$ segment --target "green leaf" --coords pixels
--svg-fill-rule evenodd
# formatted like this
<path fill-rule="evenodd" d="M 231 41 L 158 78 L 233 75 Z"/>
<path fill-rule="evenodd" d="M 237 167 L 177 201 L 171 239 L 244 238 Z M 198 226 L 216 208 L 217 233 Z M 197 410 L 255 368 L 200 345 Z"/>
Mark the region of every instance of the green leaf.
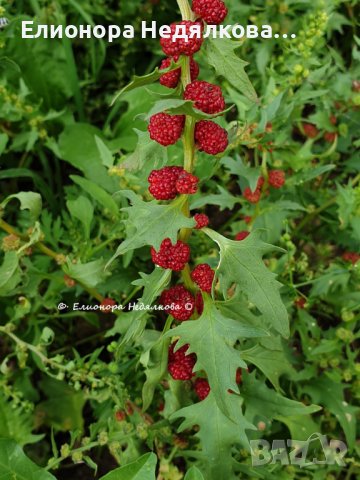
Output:
<path fill-rule="evenodd" d="M 102 163 L 105 167 L 111 168 L 113 166 L 114 162 L 114 158 L 111 152 L 107 146 L 102 140 L 100 137 L 96 136 L 95 135 L 95 139 Z"/>
<path fill-rule="evenodd" d="M 94 287 L 103 281 L 105 274 L 105 263 L 103 259 L 99 259 L 82 265 L 81 263 L 73 264 L 72 262 L 68 262 L 68 264 L 64 265 L 64 272 L 73 279 L 79 282 L 87 287 Z"/>
<path fill-rule="evenodd" d="M 157 456 L 153 453 L 149 453 L 144 455 L 134 462 L 127 465 L 114 470 L 101 478 L 100 480 L 155 480 L 155 473 L 157 462 Z"/>
<path fill-rule="evenodd" d="M 4 209 L 10 201 L 15 198 L 20 201 L 20 210 L 29 210 L 31 219 L 33 221 L 37 220 L 41 212 L 42 206 L 42 200 L 40 194 L 33 192 L 19 192 L 21 193 L 11 195 L 6 198 L 1 204 Z"/>
<path fill-rule="evenodd" d="M 256 378 L 255 371 L 251 374 L 244 374 L 243 378 L 241 395 L 245 398 L 246 416 L 251 422 L 259 415 L 270 421 L 277 419 L 281 421 L 282 417 L 302 415 L 309 415 L 322 409 L 317 405 L 309 405 L 307 406 L 302 403 L 286 398 L 275 391 L 267 387 L 264 381 Z"/>
<path fill-rule="evenodd" d="M 276 389 L 280 391 L 279 379 L 281 375 L 288 374 L 289 376 L 295 372 L 294 370 L 286 358 L 280 339 L 271 337 L 265 341 L 258 344 L 248 350 L 242 352 L 242 358 L 246 361 L 258 367 L 271 382 Z M 265 345 L 261 344 L 265 342 Z"/>
<path fill-rule="evenodd" d="M 197 120 L 208 119 L 217 117 L 223 115 L 227 112 L 232 109 L 232 106 L 225 110 L 225 111 L 214 114 L 207 114 L 195 108 L 193 101 L 184 100 L 177 98 L 171 98 L 169 99 L 162 99 L 156 102 L 152 108 L 147 115 L 147 119 L 154 115 L 165 111 L 169 114 L 176 115 L 187 115 L 191 116 Z"/>
<path fill-rule="evenodd" d="M 78 220 L 84 225 L 85 236 L 88 240 L 90 237 L 90 231 L 91 225 L 93 218 L 94 213 L 94 209 L 92 204 L 87 197 L 80 196 L 75 200 L 68 200 L 66 204 L 68 209 L 70 213 L 73 218 Z"/>
<path fill-rule="evenodd" d="M 216 74 L 225 78 L 233 87 L 239 91 L 250 100 L 254 102 L 258 102 L 258 98 L 255 90 L 250 81 L 248 76 L 245 71 L 245 67 L 247 63 L 238 57 L 235 52 L 240 46 L 237 42 L 229 39 L 222 39 L 218 38 L 214 39 L 210 37 L 204 45 L 204 52 L 208 62 L 214 67 Z"/>
<path fill-rule="evenodd" d="M 174 62 L 166 69 L 160 70 L 158 66 L 153 72 L 144 76 L 138 76 L 134 75 L 130 83 L 128 84 L 121 90 L 117 93 L 112 101 L 111 106 L 125 93 L 143 86 L 151 84 L 159 80 L 162 75 L 171 71 L 175 70 L 180 67 Z"/>
<path fill-rule="evenodd" d="M 146 380 L 143 386 L 142 392 L 143 406 L 143 410 L 146 411 L 151 404 L 154 395 L 155 389 L 166 374 L 167 373 L 168 359 L 168 350 L 170 339 L 161 336 L 151 347 L 148 351 L 144 352 L 140 360 L 142 364 L 146 366 L 145 375 L 146 373 Z"/>
<path fill-rule="evenodd" d="M 201 472 L 197 467 L 194 466 L 189 469 L 184 478 L 184 480 L 205 480 L 204 477 Z"/>
<path fill-rule="evenodd" d="M 200 439 L 202 447 L 202 458 L 206 472 L 205 480 L 232 480 L 236 478 L 232 472 L 232 451 L 234 444 L 240 445 L 247 448 L 249 446 L 246 430 L 257 430 L 243 415 L 242 410 L 243 400 L 237 395 L 227 393 L 231 419 L 236 417 L 236 423 L 231 420 L 219 409 L 213 393 L 211 392 L 205 400 L 184 408 L 180 410 L 171 416 L 170 420 L 175 420 L 179 418 L 185 418 L 179 429 L 181 431 L 192 428 L 194 425 L 198 425 L 200 429 L 196 436 Z"/>
<path fill-rule="evenodd" d="M 136 309 L 118 317 L 113 328 L 107 332 L 106 336 L 112 336 L 119 333 L 124 335 L 122 342 L 124 344 L 132 341 L 141 335 L 146 325 L 146 321 L 149 315 L 148 311 L 142 308 Z M 131 284 L 144 288 L 143 293 L 137 304 L 138 306 L 145 305 L 152 305 L 154 301 L 163 291 L 169 283 L 171 276 L 171 271 L 159 268 L 155 268 L 151 274 L 140 273 L 141 279 L 135 281 Z"/>
<path fill-rule="evenodd" d="M 148 131 L 144 132 L 137 129 L 134 129 L 138 137 L 138 142 L 135 151 L 128 156 L 120 166 L 128 170 L 136 172 L 143 169 L 147 164 L 151 165 L 151 169 L 158 169 L 163 167 L 167 162 L 168 157 L 167 152 L 167 148 L 151 140 Z"/>
<path fill-rule="evenodd" d="M 225 414 L 229 415 L 228 401 L 230 397 L 227 393 L 229 389 L 238 393 L 238 387 L 236 383 L 236 372 L 239 367 L 247 368 L 242 358 L 240 351 L 234 348 L 235 343 L 241 338 L 263 337 L 268 334 L 265 330 L 245 324 L 224 316 L 216 307 L 209 296 L 204 297 L 204 312 L 198 320 L 186 322 L 168 332 L 165 336 L 179 336 L 180 338 L 177 344 L 177 348 L 189 343 L 188 353 L 197 353 L 197 362 L 193 371 L 205 370 L 214 397 L 219 407 Z"/>
<path fill-rule="evenodd" d="M 261 167 L 250 167 L 245 165 L 240 157 L 234 159 L 230 157 L 223 157 L 222 162 L 225 166 L 230 172 L 230 173 L 238 176 L 243 178 L 247 181 L 248 185 L 252 191 L 255 191 L 259 178 L 261 174 Z"/>
<path fill-rule="evenodd" d="M 157 201 L 144 202 L 133 191 L 123 191 L 120 193 L 131 201 L 132 206 L 121 209 L 127 212 L 129 216 L 126 222 L 131 232 L 129 236 L 118 248 L 115 254 L 109 262 L 107 266 L 119 256 L 127 252 L 147 245 L 152 246 L 158 251 L 160 245 L 165 238 L 170 238 L 171 242 L 176 244 L 178 231 L 183 228 L 194 228 L 196 221 L 187 217 L 182 212 L 182 208 L 186 200 L 186 196 L 181 196 L 176 200 L 167 205 L 159 205 Z"/>
<path fill-rule="evenodd" d="M 12 277 L 16 271 L 18 267 L 18 257 L 16 253 L 17 252 L 12 251 L 10 252 L 6 252 L 5 254 L 3 263 L 0 268 L 0 289 L 3 288 Z"/>
<path fill-rule="evenodd" d="M 336 417 L 340 424 L 345 434 L 349 449 L 354 447 L 356 439 L 356 418 L 360 408 L 348 404 L 345 397 L 345 391 L 348 387 L 340 383 L 334 381 L 328 377 L 323 375 L 323 376 L 316 378 L 312 384 L 307 384 L 306 388 L 306 392 L 311 396 L 312 400 L 326 407 L 332 415 Z"/>
<path fill-rule="evenodd" d="M 26 456 L 20 446 L 13 441 L 8 439 L 0 439 L 0 466 L 1 480 L 56 480 L 56 478 L 48 472 L 35 464 Z"/>
<path fill-rule="evenodd" d="M 321 165 L 298 173 L 291 176 L 287 181 L 287 185 L 300 185 L 320 176 L 329 171 L 333 170 L 336 166 L 332 164 L 326 165 Z"/>
<path fill-rule="evenodd" d="M 60 136 L 57 155 L 82 172 L 87 179 L 111 193 L 115 192 L 117 188 L 115 179 L 110 177 L 106 168 L 103 163 L 96 139 L 97 137 L 103 140 L 103 136 L 101 131 L 91 125 L 79 123 L 68 124 Z"/>
<path fill-rule="evenodd" d="M 285 337 L 289 336 L 289 327 L 287 311 L 283 303 L 279 292 L 282 285 L 276 279 L 276 275 L 267 270 L 262 259 L 263 255 L 272 250 L 282 250 L 264 242 L 260 239 L 261 231 L 255 231 L 244 240 L 240 242 L 230 240 L 210 229 L 202 230 L 220 246 L 220 262 L 216 272 L 219 277 L 222 290 L 225 298 L 229 287 L 234 283 L 238 286 L 239 290 L 247 296 L 248 300 L 256 306 L 264 316 L 264 319 L 277 331 Z"/>
<path fill-rule="evenodd" d="M 0 156 L 4 151 L 5 149 L 9 138 L 8 137 L 6 134 L 2 133 L 1 135 L 0 133 Z"/>
<path fill-rule="evenodd" d="M 112 196 L 107 193 L 104 189 L 91 181 L 79 176 L 75 175 L 70 175 L 70 178 L 86 192 L 100 204 L 105 208 L 110 211 L 110 213 L 116 217 L 120 216 L 119 215 L 119 209 L 117 205 Z"/>
<path fill-rule="evenodd" d="M 220 193 L 218 194 L 214 194 L 204 195 L 191 199 L 191 210 L 200 208 L 207 205 L 218 205 L 221 210 L 229 209 L 232 210 L 236 204 L 242 202 L 242 197 L 236 197 L 230 194 L 226 189 L 219 185 L 217 187 Z"/>

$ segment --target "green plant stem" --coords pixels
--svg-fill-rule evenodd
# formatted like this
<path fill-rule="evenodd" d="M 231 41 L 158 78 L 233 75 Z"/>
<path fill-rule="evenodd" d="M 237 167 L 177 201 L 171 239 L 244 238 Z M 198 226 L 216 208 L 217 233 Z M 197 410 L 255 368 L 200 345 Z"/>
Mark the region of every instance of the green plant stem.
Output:
<path fill-rule="evenodd" d="M 65 366 L 58 363 L 46 357 L 37 347 L 22 340 L 10 331 L 7 327 L 0 326 L 0 332 L 6 335 L 14 341 L 18 346 L 22 348 L 30 351 L 34 353 L 43 363 L 51 366 L 59 370 L 65 371 L 67 370 Z"/>
<path fill-rule="evenodd" d="M 178 6 L 179 6 L 183 21 L 184 20 L 193 20 L 193 13 L 189 4 L 188 0 L 177 0 Z"/>

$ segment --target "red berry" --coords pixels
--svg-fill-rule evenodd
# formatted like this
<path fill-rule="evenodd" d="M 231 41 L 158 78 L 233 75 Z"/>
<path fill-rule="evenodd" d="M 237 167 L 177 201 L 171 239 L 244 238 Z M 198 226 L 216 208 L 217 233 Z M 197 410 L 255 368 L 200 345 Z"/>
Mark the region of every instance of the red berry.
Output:
<path fill-rule="evenodd" d="M 168 370 L 173 379 L 178 380 L 190 380 L 193 376 L 193 368 L 195 365 L 197 359 L 195 354 L 185 355 L 190 345 L 186 344 L 175 352 L 174 351 L 177 342 L 175 342 L 169 346 L 168 363 Z"/>
<path fill-rule="evenodd" d="M 244 218 L 244 222 L 247 224 L 251 223 L 252 219 L 252 217 L 250 216 L 245 216 Z"/>
<path fill-rule="evenodd" d="M 242 369 L 240 368 L 238 368 L 236 372 L 236 382 L 238 385 L 242 383 Z"/>
<path fill-rule="evenodd" d="M 201 229 L 207 227 L 209 224 L 209 219 L 207 215 L 205 214 L 195 214 L 194 217 L 196 224 L 195 229 Z"/>
<path fill-rule="evenodd" d="M 174 199 L 177 195 L 176 184 L 178 178 L 180 174 L 184 171 L 182 167 L 165 167 L 159 170 L 153 170 L 148 178 L 150 185 L 149 190 L 155 199 L 160 200 L 170 200 Z"/>
<path fill-rule="evenodd" d="M 209 394 L 211 389 L 209 384 L 207 380 L 203 378 L 197 378 L 194 384 L 194 388 L 197 395 L 201 401 L 205 399 Z"/>
<path fill-rule="evenodd" d="M 303 129 L 306 137 L 310 138 L 314 138 L 318 136 L 319 132 L 319 131 L 316 127 L 316 126 L 310 123 L 303 123 Z"/>
<path fill-rule="evenodd" d="M 171 115 L 164 113 L 161 113 L 154 115 L 150 118 L 150 122 L 148 126 L 148 130 L 150 134 L 150 138 L 155 141 L 164 146 L 168 146 L 176 143 L 180 138 L 182 134 L 184 128 L 185 120 L 185 116 L 181 115 Z"/>
<path fill-rule="evenodd" d="M 171 287 L 171 288 L 163 292 L 160 298 L 160 304 L 172 308 L 168 310 L 171 315 L 177 320 L 181 321 L 185 321 L 189 319 L 192 315 L 194 311 L 195 307 L 195 299 L 193 295 L 184 287 L 181 285 Z"/>
<path fill-rule="evenodd" d="M 345 252 L 342 256 L 343 260 L 344 260 L 353 264 L 354 266 L 360 259 L 360 255 L 356 253 L 352 252 Z"/>
<path fill-rule="evenodd" d="M 305 298 L 301 297 L 299 298 L 297 298 L 294 303 L 296 307 L 300 309 L 304 309 L 306 304 L 306 302 Z"/>
<path fill-rule="evenodd" d="M 206 82 L 197 80 L 189 84 L 188 84 L 185 90 L 184 97 L 187 100 L 191 100 L 195 102 L 195 107 L 200 110 L 206 113 L 210 114 L 214 114 L 222 112 L 225 108 L 225 101 L 223 97 L 222 92 L 220 87 Z"/>
<path fill-rule="evenodd" d="M 333 143 L 335 140 L 337 136 L 337 133 L 335 132 L 326 132 L 324 135 L 324 137 L 325 141 L 329 143 Z"/>
<path fill-rule="evenodd" d="M 204 307 L 204 302 L 202 294 L 199 292 L 197 292 L 195 298 L 195 303 L 196 309 L 199 315 L 202 315 Z"/>
<path fill-rule="evenodd" d="M 113 308 L 116 304 L 116 303 L 113 299 L 109 298 L 105 298 L 101 303 L 100 305 L 100 309 L 103 313 L 107 314 L 112 313 L 112 306 Z"/>
<path fill-rule="evenodd" d="M 156 252 L 152 246 L 151 249 L 151 254 L 153 262 L 161 267 L 165 269 L 170 269 L 174 271 L 182 271 L 190 259 L 190 247 L 186 244 L 180 240 L 174 245 L 172 244 L 170 239 L 166 238 L 161 244 L 159 252 Z"/>
<path fill-rule="evenodd" d="M 183 194 L 196 194 L 199 180 L 199 178 L 185 171 L 183 171 L 179 176 L 176 183 L 176 189 L 178 193 Z"/>
<path fill-rule="evenodd" d="M 274 188 L 279 189 L 284 185 L 285 181 L 285 172 L 281 170 L 273 170 L 269 172 L 269 184 Z"/>
<path fill-rule="evenodd" d="M 223 1 L 219 0 L 193 0 L 192 5 L 192 10 L 198 15 L 207 23 L 211 25 L 217 25 L 223 22 L 228 13 L 228 10 L 225 5 Z"/>
<path fill-rule="evenodd" d="M 116 411 L 115 415 L 115 419 L 119 422 L 121 422 L 125 420 L 126 416 L 126 415 L 125 411 L 121 410 L 117 410 L 119 411 Z"/>
<path fill-rule="evenodd" d="M 216 155 L 225 151 L 228 145 L 228 135 L 227 131 L 214 122 L 210 121 L 203 120 L 196 124 L 195 133 L 195 140 L 198 146 L 199 150 L 203 151 L 211 155 Z"/>
<path fill-rule="evenodd" d="M 65 285 L 69 288 L 71 288 L 75 287 L 76 283 L 76 281 L 67 275 L 64 275 L 64 281 Z"/>
<path fill-rule="evenodd" d="M 247 187 L 244 191 L 243 195 L 250 203 L 254 203 L 254 204 L 259 202 L 261 198 L 261 191 L 260 189 L 256 189 L 253 193 L 249 187 Z"/>
<path fill-rule="evenodd" d="M 241 241 L 247 238 L 250 234 L 250 232 L 246 231 L 242 231 L 238 233 L 235 237 L 235 238 L 237 241 Z"/>
<path fill-rule="evenodd" d="M 199 26 L 203 29 L 201 22 L 182 21 L 177 23 L 173 23 L 170 25 L 171 31 L 168 38 L 161 38 L 160 43 L 165 54 L 168 56 L 174 57 L 178 55 L 182 55 L 191 56 L 200 50 L 203 40 L 202 36 L 199 38 L 195 35 L 191 37 L 193 31 L 190 31 L 190 27 Z M 175 38 L 175 36 L 178 32 L 178 25 L 185 26 L 185 32 L 188 36 L 188 38 Z"/>
<path fill-rule="evenodd" d="M 196 267 L 191 274 L 192 279 L 199 287 L 203 292 L 211 293 L 213 281 L 214 279 L 215 273 L 208 264 L 201 264 Z"/>
<path fill-rule="evenodd" d="M 181 74 L 181 66 L 180 68 L 164 74 L 160 78 L 160 83 L 164 86 L 171 88 L 176 88 L 180 80 Z M 191 79 L 192 81 L 196 80 L 199 74 L 199 67 L 196 61 L 192 57 L 190 63 Z M 179 58 L 178 55 L 173 58 L 169 57 L 163 60 L 160 67 L 160 70 L 166 69 L 170 67 L 172 61 L 177 62 Z"/>

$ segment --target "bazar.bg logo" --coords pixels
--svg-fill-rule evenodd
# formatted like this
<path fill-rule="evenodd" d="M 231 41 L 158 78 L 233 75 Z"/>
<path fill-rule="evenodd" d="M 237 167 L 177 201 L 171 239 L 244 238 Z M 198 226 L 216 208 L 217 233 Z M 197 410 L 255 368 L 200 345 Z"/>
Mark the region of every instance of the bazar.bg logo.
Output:
<path fill-rule="evenodd" d="M 252 466 L 260 466 L 279 463 L 282 465 L 296 465 L 302 467 L 306 467 L 312 465 L 334 465 L 345 466 L 344 458 L 348 450 L 347 446 L 343 441 L 333 439 L 328 441 L 327 437 L 319 433 L 314 433 L 306 441 L 292 440 L 273 440 L 272 444 L 264 439 L 259 439 L 250 441 L 252 461 Z"/>

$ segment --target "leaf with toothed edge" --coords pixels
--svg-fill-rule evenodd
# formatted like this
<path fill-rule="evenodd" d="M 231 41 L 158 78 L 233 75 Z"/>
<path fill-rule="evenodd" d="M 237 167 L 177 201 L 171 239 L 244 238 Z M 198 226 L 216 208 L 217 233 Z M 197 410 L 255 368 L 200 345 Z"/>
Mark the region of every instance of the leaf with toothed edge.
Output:
<path fill-rule="evenodd" d="M 245 240 L 239 241 L 230 240 L 210 229 L 207 228 L 202 231 L 218 244 L 220 248 L 220 262 L 215 274 L 220 278 L 220 286 L 224 296 L 226 298 L 229 287 L 235 283 L 238 287 L 239 291 L 246 295 L 249 301 L 255 305 L 264 316 L 264 320 L 268 322 L 275 330 L 285 337 L 289 337 L 289 327 L 288 314 L 280 295 L 281 283 L 276 280 L 276 275 L 268 270 L 263 261 L 264 254 L 274 250 L 283 251 L 282 249 L 266 243 L 261 240 L 261 230 L 257 230 L 250 234 Z"/>
<path fill-rule="evenodd" d="M 256 430 L 256 427 L 247 420 L 242 413 L 243 403 L 243 399 L 237 395 L 227 393 L 223 393 L 229 397 L 229 405 L 231 417 L 236 419 L 235 422 L 231 420 L 219 410 L 214 394 L 211 391 L 206 399 L 193 405 L 181 409 L 173 414 L 170 418 L 171 421 L 181 418 L 185 418 L 183 422 L 180 426 L 179 431 L 183 431 L 191 428 L 195 425 L 199 425 L 199 432 L 195 435 L 201 440 L 202 452 L 202 456 L 204 467 L 206 471 L 205 479 L 210 480 L 232 480 L 236 478 L 232 470 L 232 448 L 235 443 L 249 449 L 249 445 L 246 430 Z"/>
<path fill-rule="evenodd" d="M 204 295 L 204 311 L 198 320 L 185 322 L 168 332 L 166 336 L 180 336 L 176 348 L 189 344 L 188 354 L 194 352 L 197 356 L 197 362 L 193 371 L 205 370 L 211 389 L 219 407 L 225 415 L 230 415 L 230 409 L 228 404 L 229 396 L 225 393 L 230 389 L 238 393 L 238 387 L 236 383 L 236 372 L 238 367 L 247 368 L 246 363 L 242 360 L 240 351 L 234 348 L 235 343 L 242 338 L 266 337 L 268 333 L 261 328 L 249 325 L 225 316 L 217 309 L 210 296 Z"/>
<path fill-rule="evenodd" d="M 145 202 L 132 191 L 122 191 L 121 194 L 130 200 L 132 206 L 121 209 L 129 214 L 126 223 L 133 234 L 121 243 L 114 255 L 107 264 L 106 268 L 119 256 L 129 251 L 146 246 L 152 246 L 158 251 L 164 238 L 169 238 L 174 245 L 177 241 L 178 233 L 182 228 L 193 228 L 196 224 L 195 220 L 187 217 L 182 213 L 182 209 L 186 201 L 187 196 L 181 196 L 172 202 L 166 205 L 159 205 L 157 201 Z"/>

